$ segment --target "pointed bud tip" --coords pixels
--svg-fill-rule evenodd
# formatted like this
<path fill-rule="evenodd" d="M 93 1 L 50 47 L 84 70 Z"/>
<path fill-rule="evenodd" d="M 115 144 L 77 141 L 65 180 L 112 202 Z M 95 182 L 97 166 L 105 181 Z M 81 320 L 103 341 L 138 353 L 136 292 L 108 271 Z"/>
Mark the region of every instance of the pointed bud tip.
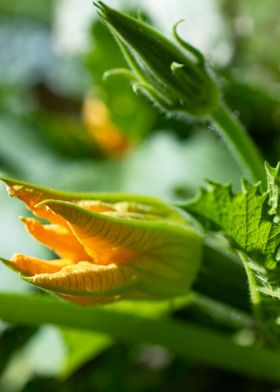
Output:
<path fill-rule="evenodd" d="M 111 10 L 112 11 L 114 10 L 111 8 L 103 2 L 101 1 L 95 1 L 97 2 L 93 2 L 93 4 L 97 9 L 98 14 L 105 20 Z"/>

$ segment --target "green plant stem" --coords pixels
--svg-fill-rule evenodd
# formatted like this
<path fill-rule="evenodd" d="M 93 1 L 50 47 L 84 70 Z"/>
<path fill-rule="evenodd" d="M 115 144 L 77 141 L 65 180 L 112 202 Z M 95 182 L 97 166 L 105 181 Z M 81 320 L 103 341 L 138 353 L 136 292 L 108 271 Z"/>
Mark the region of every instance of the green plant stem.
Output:
<path fill-rule="evenodd" d="M 259 291 L 257 290 L 257 286 L 255 278 L 253 273 L 249 265 L 249 261 L 250 261 L 246 254 L 242 253 L 244 252 L 239 251 L 238 253 L 242 261 L 245 271 L 246 271 L 247 279 L 249 287 L 249 291 L 252 305 L 256 320 L 261 323 L 263 319 L 263 316 L 260 305 L 261 305 L 261 299 Z"/>
<path fill-rule="evenodd" d="M 75 328 L 98 331 L 112 336 L 118 339 L 139 343 L 145 342 L 164 346 L 172 352 L 195 361 L 202 362 L 256 377 L 280 382 L 280 353 L 261 348 L 239 346 L 232 341 L 230 337 L 189 323 L 183 323 L 161 319 L 155 319 L 119 311 L 113 310 L 112 306 L 96 308 L 82 307 L 57 301 L 47 296 L 25 295 L 0 293 L 0 317 L 3 321 L 29 325 L 40 325 L 46 323 Z"/>
<path fill-rule="evenodd" d="M 252 306 L 255 317 L 256 322 L 258 329 L 260 343 L 265 344 L 269 347 L 269 346 L 274 347 L 276 343 L 275 341 L 275 337 L 273 333 L 267 326 L 266 320 L 268 319 L 265 309 L 263 305 L 261 294 L 258 288 L 254 273 L 250 266 L 250 258 L 246 254 L 240 251 L 238 253 L 242 261 L 244 268 L 246 272 L 249 288 L 249 292 Z"/>
<path fill-rule="evenodd" d="M 240 168 L 246 177 L 255 182 L 261 181 L 263 185 L 266 183 L 263 160 L 258 150 L 241 124 L 231 113 L 225 105 L 221 104 L 211 115 L 211 119 L 216 126 L 218 133 L 228 147 L 238 164 Z"/>

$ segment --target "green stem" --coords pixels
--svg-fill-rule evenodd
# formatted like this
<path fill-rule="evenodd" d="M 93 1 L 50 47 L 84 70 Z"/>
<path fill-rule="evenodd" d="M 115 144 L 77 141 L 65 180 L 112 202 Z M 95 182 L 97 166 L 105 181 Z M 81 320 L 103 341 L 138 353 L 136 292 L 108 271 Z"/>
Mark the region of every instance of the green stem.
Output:
<path fill-rule="evenodd" d="M 267 322 L 268 316 L 263 305 L 261 294 L 258 288 L 256 280 L 255 275 L 250 266 L 250 258 L 240 250 L 238 253 L 242 261 L 247 277 L 247 282 L 248 280 L 250 298 L 258 329 L 260 343 L 265 343 L 269 347 L 275 347 L 276 343 L 274 334 L 267 326 Z"/>
<path fill-rule="evenodd" d="M 216 126 L 217 130 L 219 134 L 226 144 L 246 177 L 255 182 L 262 181 L 263 185 L 266 183 L 263 160 L 258 150 L 241 124 L 231 113 L 225 105 L 221 104 L 211 115 L 212 120 Z"/>
<path fill-rule="evenodd" d="M 247 277 L 251 302 L 255 316 L 257 322 L 262 323 L 263 318 L 263 314 L 261 308 L 261 300 L 260 293 L 257 289 L 257 284 L 255 279 L 254 274 L 249 265 L 250 260 L 249 259 L 246 254 L 242 253 L 244 252 L 239 251 L 238 253 L 242 261 Z"/>
<path fill-rule="evenodd" d="M 256 377 L 280 382 L 280 353 L 261 348 L 239 346 L 232 341 L 228 335 L 222 334 L 188 323 L 183 323 L 161 319 L 157 319 L 131 314 L 126 311 L 114 310 L 113 306 L 96 308 L 82 307 L 57 301 L 47 296 L 25 295 L 0 293 L 0 318 L 7 322 L 31 325 L 40 325 L 46 323 L 55 324 L 61 326 L 91 330 L 108 334 L 118 339 L 139 343 L 143 342 L 161 345 L 179 355 L 194 360 Z"/>

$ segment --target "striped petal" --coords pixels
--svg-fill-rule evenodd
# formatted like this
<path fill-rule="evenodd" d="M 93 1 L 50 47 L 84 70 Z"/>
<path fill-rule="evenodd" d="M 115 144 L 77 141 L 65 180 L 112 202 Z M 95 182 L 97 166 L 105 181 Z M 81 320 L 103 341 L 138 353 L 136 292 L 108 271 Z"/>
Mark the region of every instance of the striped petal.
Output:
<path fill-rule="evenodd" d="M 129 268 L 112 264 L 109 266 L 101 266 L 86 262 L 81 262 L 77 264 L 67 266 L 54 273 L 43 273 L 25 278 L 27 281 L 35 285 L 48 290 L 53 290 L 63 294 L 81 296 L 87 296 L 87 295 L 95 297 L 117 295 L 122 293 L 126 290 L 132 289 L 136 284 L 136 277 Z"/>

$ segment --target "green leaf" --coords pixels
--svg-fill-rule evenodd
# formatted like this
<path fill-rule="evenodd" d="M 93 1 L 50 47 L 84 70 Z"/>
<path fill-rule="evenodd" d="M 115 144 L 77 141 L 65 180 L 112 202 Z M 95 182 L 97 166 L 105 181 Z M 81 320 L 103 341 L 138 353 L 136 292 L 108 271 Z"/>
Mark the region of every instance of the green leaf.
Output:
<path fill-rule="evenodd" d="M 270 213 L 270 198 L 268 192 L 261 192 L 259 185 L 252 185 L 244 180 L 241 192 L 234 195 L 230 185 L 221 185 L 210 181 L 207 189 L 203 189 L 198 196 L 183 207 L 200 221 L 207 231 L 216 231 L 224 233 L 231 242 L 233 248 L 243 251 L 259 262 L 259 266 L 264 267 L 276 267 L 277 256 L 278 248 L 280 244 L 280 226 L 277 220 Z"/>
<path fill-rule="evenodd" d="M 280 162 L 278 162 L 277 166 L 274 168 L 270 166 L 267 164 L 265 165 L 267 180 L 267 186 L 269 194 L 269 204 L 271 208 L 269 212 L 271 215 L 275 215 L 279 216 L 280 212 L 279 200 L 280 194 L 280 177 L 279 173 L 280 167 Z"/>
<path fill-rule="evenodd" d="M 280 341 L 278 319 L 280 312 L 280 289 L 279 248 L 280 244 L 279 191 L 279 164 L 275 169 L 266 164 L 267 180 L 268 184 L 266 192 L 262 192 L 259 184 L 253 185 L 243 180 L 241 192 L 234 195 L 230 186 L 210 182 L 207 189 L 203 189 L 197 197 L 187 203 L 183 208 L 192 214 L 203 226 L 207 232 L 220 232 L 228 239 L 231 245 L 239 254 L 242 260 L 248 279 L 251 300 L 255 312 L 255 316 L 263 332 L 263 337 L 267 344 L 278 345 Z"/>

